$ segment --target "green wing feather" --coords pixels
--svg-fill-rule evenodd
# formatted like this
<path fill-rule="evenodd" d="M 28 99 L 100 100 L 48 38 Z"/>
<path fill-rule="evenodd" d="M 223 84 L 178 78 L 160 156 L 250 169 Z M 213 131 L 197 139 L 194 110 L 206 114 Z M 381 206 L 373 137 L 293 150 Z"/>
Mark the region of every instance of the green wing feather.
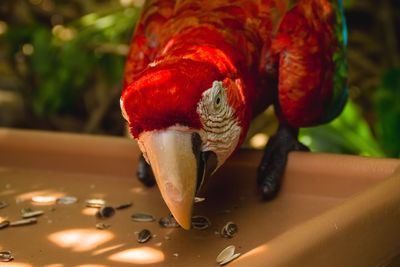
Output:
<path fill-rule="evenodd" d="M 335 11 L 336 15 L 335 27 L 334 28 L 337 41 L 337 47 L 336 51 L 333 55 L 334 67 L 334 78 L 333 80 L 334 84 L 332 100 L 329 105 L 327 109 L 326 109 L 328 113 L 324 115 L 324 121 L 329 121 L 333 119 L 338 116 L 343 109 L 346 103 L 348 95 L 347 76 L 348 72 L 347 59 L 346 60 L 348 35 L 342 0 L 333 1 L 332 5 Z"/>

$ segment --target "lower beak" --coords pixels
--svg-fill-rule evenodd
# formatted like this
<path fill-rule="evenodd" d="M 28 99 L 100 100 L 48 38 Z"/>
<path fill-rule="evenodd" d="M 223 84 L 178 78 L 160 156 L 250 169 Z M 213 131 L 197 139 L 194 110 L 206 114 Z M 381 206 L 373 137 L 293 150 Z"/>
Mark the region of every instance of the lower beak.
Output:
<path fill-rule="evenodd" d="M 199 183 L 198 180 L 199 171 L 201 139 L 197 133 L 172 129 L 143 133 L 139 141 L 144 148 L 148 160 L 151 166 L 162 197 L 176 220 L 184 229 L 190 229 L 191 225 L 191 220 L 194 197 Z"/>

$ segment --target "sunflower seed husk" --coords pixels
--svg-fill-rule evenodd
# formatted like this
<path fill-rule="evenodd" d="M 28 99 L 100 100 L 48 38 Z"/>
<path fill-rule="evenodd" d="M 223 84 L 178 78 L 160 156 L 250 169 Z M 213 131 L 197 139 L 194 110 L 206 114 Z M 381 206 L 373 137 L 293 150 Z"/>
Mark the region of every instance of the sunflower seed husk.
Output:
<path fill-rule="evenodd" d="M 73 196 L 63 196 L 65 197 L 61 197 L 56 200 L 57 205 L 58 204 L 69 205 L 76 203 L 78 200 L 78 198 Z"/>
<path fill-rule="evenodd" d="M 90 199 L 86 200 L 86 206 L 89 207 L 96 208 L 100 208 L 106 205 L 106 204 L 105 200 L 101 199 Z"/>
<path fill-rule="evenodd" d="M 194 203 L 199 203 L 204 201 L 205 199 L 206 198 L 199 197 L 195 197 L 194 199 Z"/>
<path fill-rule="evenodd" d="M 100 230 L 104 230 L 110 228 L 111 226 L 110 224 L 102 223 L 97 223 L 96 226 L 96 228 Z"/>
<path fill-rule="evenodd" d="M 219 263 L 220 266 L 224 265 L 232 261 L 237 258 L 242 254 L 239 253 L 237 253 L 231 256 L 232 257 L 227 258 L 223 261 Z"/>
<path fill-rule="evenodd" d="M 0 229 L 2 229 L 8 227 L 10 225 L 10 221 L 6 220 L 2 221 L 0 223 Z"/>
<path fill-rule="evenodd" d="M 36 210 L 38 211 L 33 211 L 22 213 L 22 218 L 25 219 L 26 219 L 39 216 L 44 214 L 44 211 L 40 210 Z"/>
<path fill-rule="evenodd" d="M 0 201 L 0 209 L 4 208 L 8 206 L 8 205 L 9 204 L 4 201 Z"/>
<path fill-rule="evenodd" d="M 216 259 L 216 262 L 219 263 L 223 262 L 227 259 L 231 257 L 235 254 L 235 246 L 233 245 L 231 245 L 227 247 L 220 252 Z"/>
<path fill-rule="evenodd" d="M 131 217 L 132 220 L 138 222 L 151 222 L 155 221 L 155 220 L 154 216 L 150 214 L 144 213 L 138 212 L 140 213 L 134 213 Z"/>
<path fill-rule="evenodd" d="M 231 238 L 237 233 L 238 229 L 238 228 L 236 224 L 232 222 L 229 222 L 224 225 L 225 226 L 221 229 L 220 234 L 221 236 L 227 238 Z"/>
<path fill-rule="evenodd" d="M 114 208 L 109 206 L 105 206 L 105 207 L 100 208 L 100 210 L 96 213 L 97 217 L 102 218 L 108 218 L 112 217 L 115 213 L 115 209 Z"/>
<path fill-rule="evenodd" d="M 36 217 L 32 218 L 26 219 L 10 222 L 9 226 L 20 226 L 34 224 L 37 222 L 37 218 Z"/>
<path fill-rule="evenodd" d="M 8 262 L 13 260 L 14 258 L 11 252 L 9 251 L 0 251 L 0 262 Z"/>
<path fill-rule="evenodd" d="M 167 217 L 164 217 L 160 218 L 159 223 L 162 227 L 167 228 L 179 228 L 180 226 L 175 219 L 170 213 Z"/>
<path fill-rule="evenodd" d="M 138 233 L 137 240 L 138 243 L 144 243 L 148 241 L 152 236 L 151 232 L 149 230 L 145 229 L 142 230 Z"/>
<path fill-rule="evenodd" d="M 131 202 L 127 203 L 124 203 L 115 207 L 116 210 L 120 210 L 128 208 L 132 206 L 134 204 Z"/>
<path fill-rule="evenodd" d="M 23 214 L 33 212 L 33 209 L 29 207 L 30 208 L 24 208 L 20 210 L 21 214 Z"/>
<path fill-rule="evenodd" d="M 194 216 L 193 215 L 191 225 L 192 223 L 192 228 L 198 230 L 204 230 L 208 228 L 211 224 L 210 220 L 206 217 L 202 216 Z"/>

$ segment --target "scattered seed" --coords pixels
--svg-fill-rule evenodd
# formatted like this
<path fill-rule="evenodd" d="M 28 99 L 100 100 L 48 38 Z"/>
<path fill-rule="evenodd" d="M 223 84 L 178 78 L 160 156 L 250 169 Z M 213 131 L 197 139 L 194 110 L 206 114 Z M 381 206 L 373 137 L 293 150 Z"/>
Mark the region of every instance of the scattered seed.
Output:
<path fill-rule="evenodd" d="M 110 228 L 111 226 L 110 224 L 102 223 L 97 223 L 96 226 L 97 229 L 104 230 Z"/>
<path fill-rule="evenodd" d="M 232 222 L 229 222 L 224 225 L 225 226 L 221 229 L 220 234 L 221 236 L 227 238 L 231 238 L 237 233 L 238 229 L 238 228 L 236 224 Z"/>
<path fill-rule="evenodd" d="M 217 263 L 220 263 L 233 256 L 235 251 L 235 247 L 234 245 L 230 245 L 221 251 L 217 257 L 216 260 Z"/>
<path fill-rule="evenodd" d="M 36 203 L 52 203 L 56 201 L 56 197 L 52 196 L 33 196 L 31 200 Z"/>
<path fill-rule="evenodd" d="M 115 213 L 115 209 L 113 207 L 107 206 L 102 207 L 97 213 L 96 212 L 97 217 L 102 218 L 108 218 L 112 217 Z"/>
<path fill-rule="evenodd" d="M 115 207 L 116 210 L 120 210 L 128 208 L 132 206 L 134 204 L 131 202 L 127 203 L 124 203 Z"/>
<path fill-rule="evenodd" d="M 9 251 L 0 251 L 0 262 L 8 262 L 13 260 L 14 258 L 11 252 Z"/>
<path fill-rule="evenodd" d="M 171 237 L 167 235 L 163 237 L 165 238 L 163 239 L 170 240 L 171 238 Z"/>
<path fill-rule="evenodd" d="M 56 202 L 57 204 L 61 204 L 68 205 L 76 203 L 78 200 L 78 198 L 73 196 L 66 196 L 58 198 Z"/>
<path fill-rule="evenodd" d="M 4 201 L 0 201 L 0 209 L 4 208 L 8 206 L 8 205 L 9 204 Z"/>
<path fill-rule="evenodd" d="M 20 210 L 21 214 L 23 214 L 33 212 L 33 209 L 31 208 L 24 208 Z"/>
<path fill-rule="evenodd" d="M 101 199 L 90 199 L 86 200 L 86 206 L 89 207 L 96 208 L 100 208 L 106 205 L 106 204 L 105 200 Z"/>
<path fill-rule="evenodd" d="M 133 221 L 140 222 L 151 222 L 155 221 L 155 220 L 154 216 L 150 214 L 144 213 L 138 212 L 140 213 L 134 213 L 131 217 Z"/>
<path fill-rule="evenodd" d="M 232 257 L 227 258 L 223 261 L 219 263 L 220 266 L 224 265 L 232 261 L 237 258 L 242 254 L 239 253 L 237 253 L 231 256 Z"/>
<path fill-rule="evenodd" d="M 137 239 L 138 244 L 139 243 L 145 243 L 149 240 L 151 239 L 152 235 L 150 231 L 146 229 L 141 230 L 138 234 Z"/>
<path fill-rule="evenodd" d="M 193 216 L 192 219 L 192 228 L 198 230 L 204 230 L 208 228 L 211 224 L 210 220 L 206 217 L 202 216 Z"/>
<path fill-rule="evenodd" d="M 9 226 L 20 226 L 34 224 L 37 222 L 37 218 L 35 217 L 33 218 L 25 219 L 12 222 L 10 222 Z"/>
<path fill-rule="evenodd" d="M 177 253 L 173 253 L 174 258 L 175 257 L 178 257 L 180 255 Z"/>
<path fill-rule="evenodd" d="M 8 220 L 4 220 L 0 222 L 0 229 L 2 229 L 7 227 L 11 224 L 10 223 Z"/>
<path fill-rule="evenodd" d="M 194 199 L 194 203 L 199 203 L 204 201 L 205 199 L 206 198 L 199 197 L 195 197 Z"/>
<path fill-rule="evenodd" d="M 22 213 L 22 218 L 25 219 L 26 219 L 39 216 L 44 214 L 44 211 L 40 210 L 36 210 L 38 211 L 33 211 Z"/>
<path fill-rule="evenodd" d="M 167 228 L 179 228 L 180 226 L 172 215 L 173 214 L 170 214 L 166 217 L 162 217 L 159 221 L 159 223 L 162 227 Z"/>

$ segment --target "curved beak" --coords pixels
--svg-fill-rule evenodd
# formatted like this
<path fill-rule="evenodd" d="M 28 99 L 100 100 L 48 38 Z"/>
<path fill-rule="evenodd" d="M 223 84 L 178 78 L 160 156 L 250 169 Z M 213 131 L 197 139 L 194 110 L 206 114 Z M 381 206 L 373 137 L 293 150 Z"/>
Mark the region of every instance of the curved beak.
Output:
<path fill-rule="evenodd" d="M 142 149 L 146 153 L 147 159 L 152 168 L 157 183 L 162 196 L 164 200 L 177 222 L 185 229 L 190 229 L 193 204 L 196 191 L 200 186 L 205 175 L 205 164 L 202 163 L 201 144 L 201 139 L 199 134 L 193 131 L 186 131 L 168 128 L 167 130 L 154 131 L 143 133 L 140 137 L 139 142 Z"/>

